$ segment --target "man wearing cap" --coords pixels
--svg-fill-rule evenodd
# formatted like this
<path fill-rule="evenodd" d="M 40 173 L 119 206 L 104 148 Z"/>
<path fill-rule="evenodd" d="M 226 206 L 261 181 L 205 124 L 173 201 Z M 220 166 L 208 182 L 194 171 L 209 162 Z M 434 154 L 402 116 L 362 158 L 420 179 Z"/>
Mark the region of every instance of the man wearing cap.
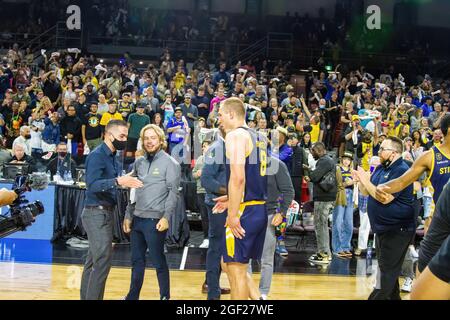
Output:
<path fill-rule="evenodd" d="M 167 124 L 167 131 L 169 135 L 169 151 L 174 158 L 180 158 L 184 154 L 182 145 L 188 133 L 189 129 L 187 121 L 183 121 L 183 111 L 181 107 L 176 107 L 174 111 L 174 115 Z M 180 149 L 175 150 L 176 155 L 173 150 L 179 147 Z"/>
<path fill-rule="evenodd" d="M 127 150 L 127 157 L 133 157 L 135 152 L 136 152 L 141 130 L 147 125 L 150 124 L 150 117 L 145 114 L 145 105 L 142 103 L 138 103 L 136 109 L 136 113 L 132 113 L 129 117 L 128 120 L 129 131 L 128 135 Z"/>
<path fill-rule="evenodd" d="M 196 91 L 196 87 L 193 82 L 192 76 L 188 75 L 186 78 L 186 83 L 184 85 L 184 92 L 188 92 L 189 89 L 191 89 L 195 91 Z"/>

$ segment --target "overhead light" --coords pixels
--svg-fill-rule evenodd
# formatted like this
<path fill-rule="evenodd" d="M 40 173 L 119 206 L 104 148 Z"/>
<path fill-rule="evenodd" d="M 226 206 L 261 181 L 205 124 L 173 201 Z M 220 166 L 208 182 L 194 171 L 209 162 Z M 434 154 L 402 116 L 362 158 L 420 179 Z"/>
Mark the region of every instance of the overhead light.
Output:
<path fill-rule="evenodd" d="M 314 70 L 304 69 L 299 70 L 302 72 L 306 72 L 307 73 L 313 71 L 311 72 L 316 72 L 317 74 L 318 70 Z"/>
<path fill-rule="evenodd" d="M 140 61 L 139 64 L 142 65 L 143 65 L 143 61 Z"/>
<path fill-rule="evenodd" d="M 104 60 L 102 59 L 100 59 L 100 63 L 104 63 Z"/>

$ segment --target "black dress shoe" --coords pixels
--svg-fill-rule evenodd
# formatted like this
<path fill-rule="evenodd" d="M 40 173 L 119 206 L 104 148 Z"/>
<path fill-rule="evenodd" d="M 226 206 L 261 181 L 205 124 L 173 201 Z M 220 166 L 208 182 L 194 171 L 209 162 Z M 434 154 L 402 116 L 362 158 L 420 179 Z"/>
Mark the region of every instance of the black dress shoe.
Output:
<path fill-rule="evenodd" d="M 203 294 L 207 294 L 208 292 L 208 287 L 205 281 L 202 286 L 202 292 Z"/>
<path fill-rule="evenodd" d="M 230 294 L 231 290 L 228 288 L 221 288 L 221 293 L 222 295 L 226 295 Z M 205 283 L 203 283 L 202 288 L 202 292 L 203 294 L 207 294 L 208 292 L 208 285 Z"/>

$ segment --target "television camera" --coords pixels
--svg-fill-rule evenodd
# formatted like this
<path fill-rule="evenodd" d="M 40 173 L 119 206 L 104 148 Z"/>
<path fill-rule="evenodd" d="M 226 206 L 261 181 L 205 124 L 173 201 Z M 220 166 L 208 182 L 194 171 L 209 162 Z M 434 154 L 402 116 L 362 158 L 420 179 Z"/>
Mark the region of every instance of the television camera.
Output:
<path fill-rule="evenodd" d="M 44 206 L 39 200 L 31 203 L 25 198 L 25 193 L 32 190 L 41 191 L 47 188 L 48 184 L 48 178 L 46 174 L 42 173 L 34 173 L 29 175 L 23 175 L 17 176 L 12 188 L 18 195 L 17 199 L 9 206 L 9 210 L 5 215 L 0 214 L 0 238 L 8 236 L 18 231 L 25 231 L 27 227 L 31 226 L 34 222 L 36 217 L 44 213 Z"/>

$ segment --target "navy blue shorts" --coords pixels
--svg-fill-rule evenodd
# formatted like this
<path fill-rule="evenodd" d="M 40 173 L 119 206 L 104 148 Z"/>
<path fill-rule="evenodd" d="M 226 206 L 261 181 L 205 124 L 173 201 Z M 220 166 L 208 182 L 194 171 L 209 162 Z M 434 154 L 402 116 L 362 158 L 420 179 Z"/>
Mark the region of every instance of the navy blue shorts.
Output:
<path fill-rule="evenodd" d="M 238 239 L 234 237 L 230 230 L 227 229 L 226 234 L 222 242 L 222 255 L 225 263 L 229 263 L 234 262 L 244 264 L 248 264 L 250 259 L 257 260 L 261 259 L 263 250 L 268 220 L 267 208 L 265 204 L 260 204 L 256 205 L 250 205 L 245 207 L 240 218 L 241 227 L 245 230 L 245 235 L 243 239 Z"/>

